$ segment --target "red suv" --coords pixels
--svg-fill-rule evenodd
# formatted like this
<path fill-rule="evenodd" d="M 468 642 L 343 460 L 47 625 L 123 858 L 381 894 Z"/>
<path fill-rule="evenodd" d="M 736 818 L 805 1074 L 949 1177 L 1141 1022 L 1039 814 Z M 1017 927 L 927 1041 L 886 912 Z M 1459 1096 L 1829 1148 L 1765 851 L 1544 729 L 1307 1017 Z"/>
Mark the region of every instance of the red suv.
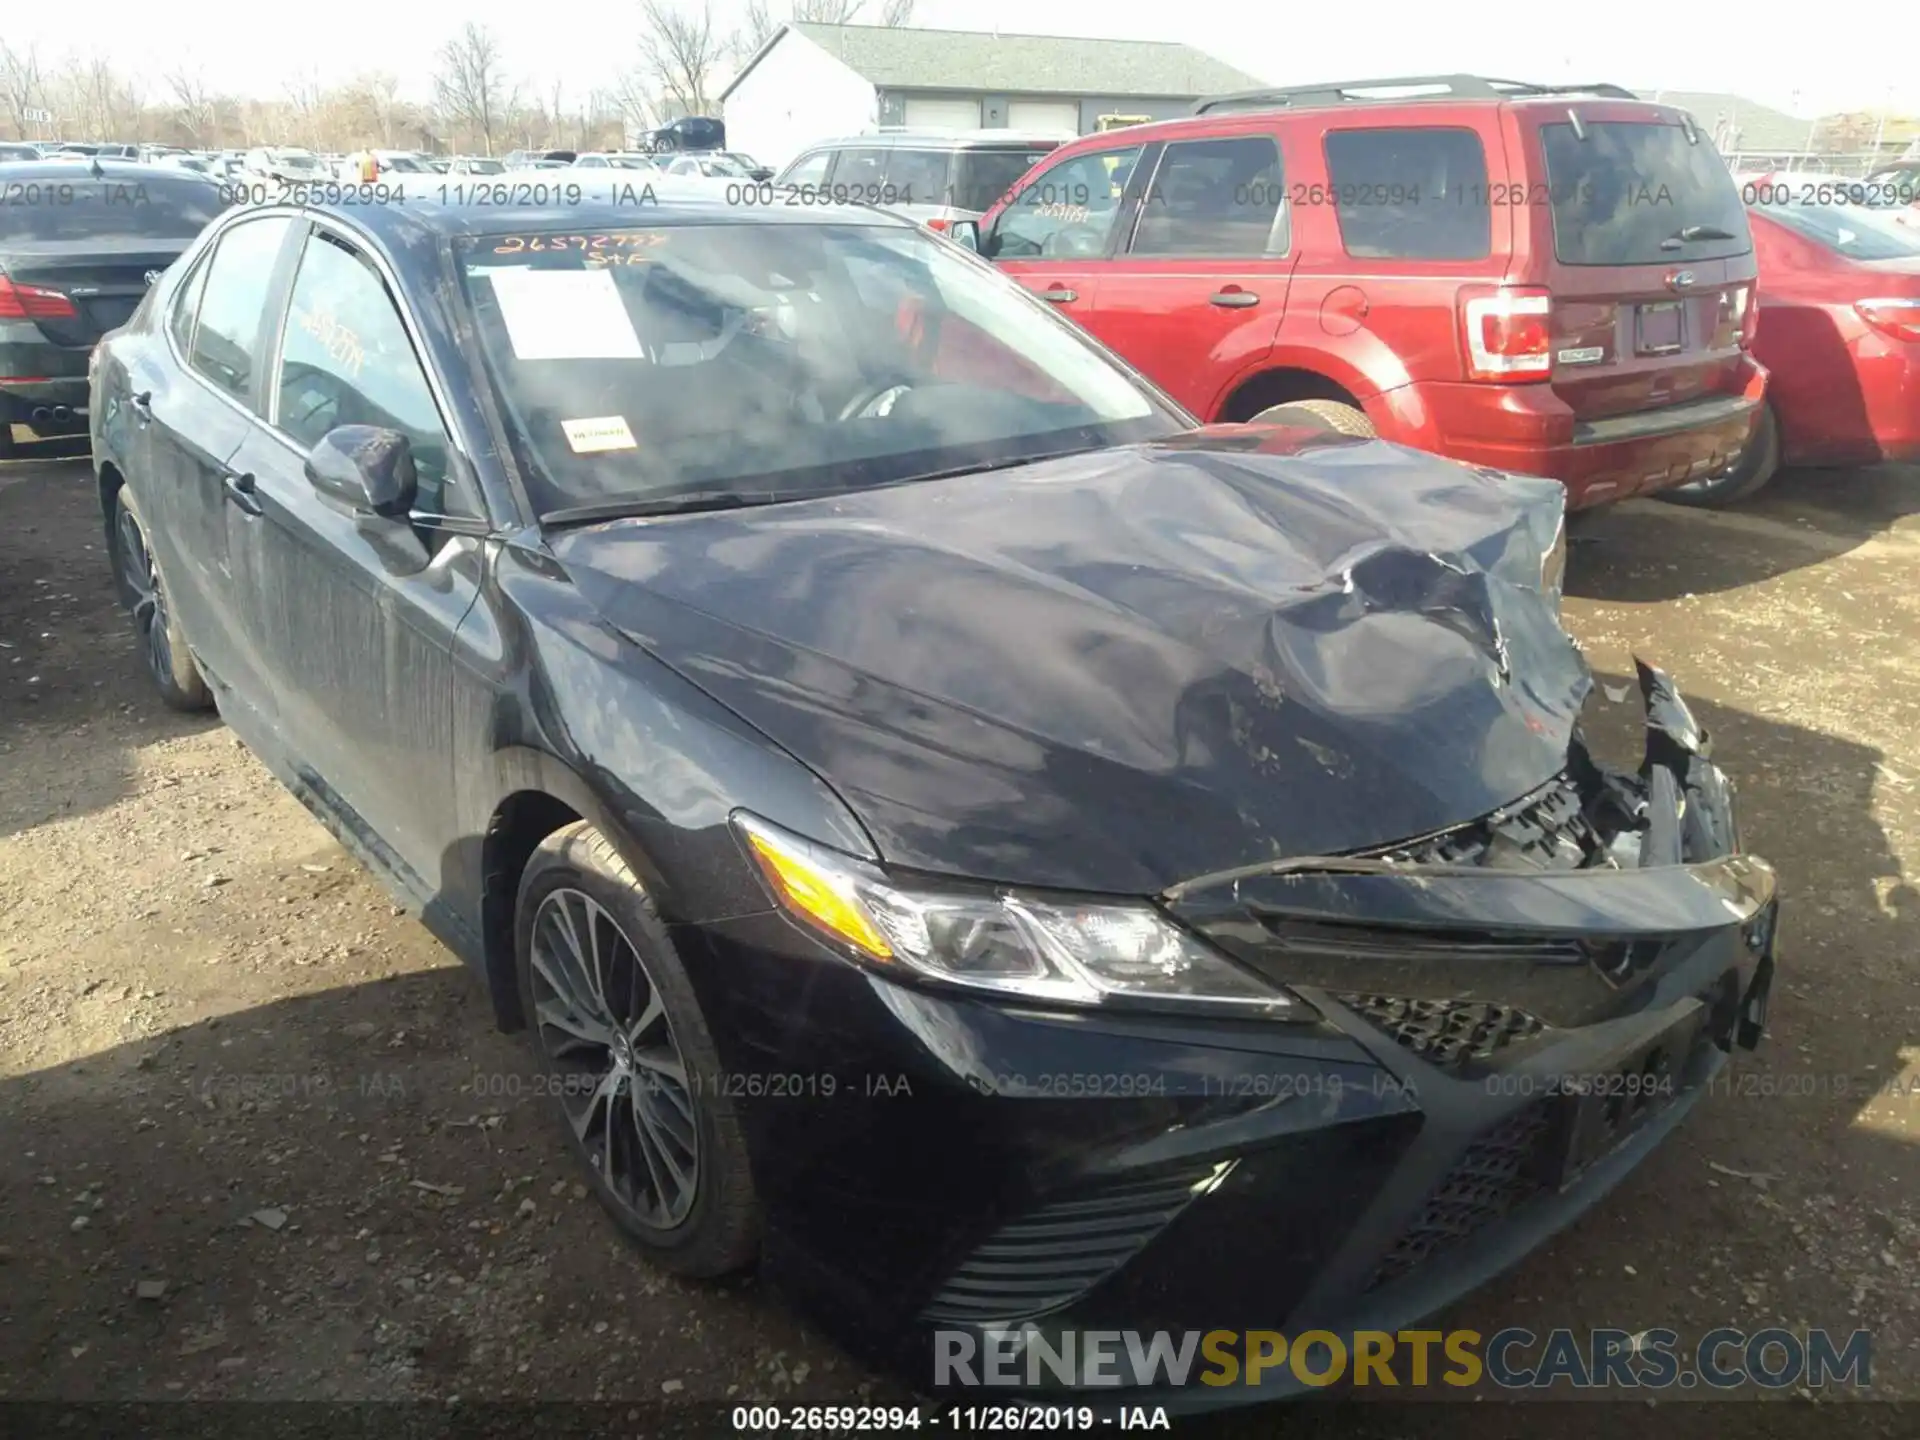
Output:
<path fill-rule="evenodd" d="M 1766 372 L 1751 358 L 1756 270 L 1746 212 L 1726 165 L 1689 115 L 1609 86 L 1554 88 L 1455 76 L 1267 90 L 1201 102 L 1194 117 L 1086 136 L 1055 151 L 960 238 L 1087 328 L 1205 421 L 1302 420 L 1424 448 L 1459 460 L 1560 479 L 1573 509 L 1685 483 L 1697 495 L 1746 448 L 1761 408 Z"/>

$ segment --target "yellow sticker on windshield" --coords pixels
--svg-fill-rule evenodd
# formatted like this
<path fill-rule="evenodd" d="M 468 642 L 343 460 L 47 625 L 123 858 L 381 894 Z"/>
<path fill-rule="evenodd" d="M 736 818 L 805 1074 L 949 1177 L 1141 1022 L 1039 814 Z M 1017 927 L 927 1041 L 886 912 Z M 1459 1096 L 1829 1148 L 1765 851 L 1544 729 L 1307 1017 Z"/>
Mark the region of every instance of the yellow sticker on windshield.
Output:
<path fill-rule="evenodd" d="M 588 453 L 637 448 L 637 443 L 624 417 L 616 415 L 563 421 L 562 427 L 571 448 L 575 453 Z"/>

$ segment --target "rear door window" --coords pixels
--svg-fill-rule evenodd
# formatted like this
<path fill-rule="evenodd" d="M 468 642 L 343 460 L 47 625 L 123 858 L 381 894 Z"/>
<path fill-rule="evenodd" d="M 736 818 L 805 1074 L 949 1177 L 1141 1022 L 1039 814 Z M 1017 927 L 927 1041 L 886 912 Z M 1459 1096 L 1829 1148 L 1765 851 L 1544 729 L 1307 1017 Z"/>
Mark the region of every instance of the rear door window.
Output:
<path fill-rule="evenodd" d="M 1326 196 L 1315 195 L 1313 186 L 1306 187 L 1305 202 L 1333 204 L 1345 251 L 1353 257 L 1419 260 L 1469 260 L 1486 258 L 1491 252 L 1491 216 L 1485 151 L 1479 134 L 1472 129 L 1432 126 L 1331 131 L 1324 140 L 1329 179 Z"/>
<path fill-rule="evenodd" d="M 1270 136 L 1242 136 L 1171 144 L 1165 149 L 1144 200 L 1129 250 L 1140 256 L 1253 257 L 1285 251 L 1286 236 L 1276 233 L 1285 191 L 1279 147 Z"/>
<path fill-rule="evenodd" d="M 1690 141 L 1685 128 L 1669 122 L 1583 122 L 1584 138 L 1567 122 L 1540 126 L 1557 259 L 1567 265 L 1653 265 L 1726 258 L 1748 253 L 1752 247 L 1744 206 L 1727 166 L 1703 132 Z"/>
<path fill-rule="evenodd" d="M 886 203 L 922 205 L 943 205 L 947 203 L 948 181 L 953 153 L 945 151 L 902 149 L 893 150 L 889 158 L 885 179 Z"/>
<path fill-rule="evenodd" d="M 833 167 L 830 189 L 837 198 L 845 190 L 848 198 L 857 200 L 869 194 L 877 195 L 884 189 L 890 152 L 881 148 L 858 148 L 840 151 Z"/>
<path fill-rule="evenodd" d="M 190 366 L 216 386 L 250 407 L 258 397 L 260 329 L 274 269 L 292 218 L 279 216 L 241 222 L 222 235 L 212 258 L 189 353 Z"/>

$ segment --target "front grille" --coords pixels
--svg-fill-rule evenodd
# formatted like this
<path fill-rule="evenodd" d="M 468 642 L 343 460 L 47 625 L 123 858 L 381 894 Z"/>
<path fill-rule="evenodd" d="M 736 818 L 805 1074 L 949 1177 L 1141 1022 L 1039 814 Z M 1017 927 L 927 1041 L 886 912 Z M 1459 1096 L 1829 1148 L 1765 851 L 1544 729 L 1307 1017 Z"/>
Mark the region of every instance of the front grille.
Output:
<path fill-rule="evenodd" d="M 1542 1100 L 1513 1113 L 1475 1139 L 1444 1178 L 1433 1189 L 1377 1267 L 1370 1289 L 1385 1285 L 1472 1238 L 1542 1190 L 1537 1157 L 1551 1130 L 1550 1103 Z"/>
<path fill-rule="evenodd" d="M 921 1319 L 930 1322 L 994 1324 L 1035 1318 L 1070 1304 L 1117 1271 L 1150 1243 L 1202 1190 L 1225 1173 L 1226 1165 L 1211 1165 L 1115 1185 L 1050 1203 L 1002 1225 L 968 1255 L 923 1309 Z"/>
<path fill-rule="evenodd" d="M 1403 997 L 1348 994 L 1338 998 L 1385 1032 L 1398 1045 L 1438 1068 L 1457 1073 L 1489 1059 L 1509 1045 L 1536 1037 L 1549 1029 L 1541 1019 L 1515 1007 L 1484 1002 L 1416 999 Z"/>
<path fill-rule="evenodd" d="M 1370 857 L 1412 865 L 1472 866 L 1509 869 L 1562 870 L 1609 864 L 1606 848 L 1586 814 L 1583 801 L 1573 777 L 1564 772 L 1523 798 L 1475 821 L 1413 843 L 1368 853 Z"/>

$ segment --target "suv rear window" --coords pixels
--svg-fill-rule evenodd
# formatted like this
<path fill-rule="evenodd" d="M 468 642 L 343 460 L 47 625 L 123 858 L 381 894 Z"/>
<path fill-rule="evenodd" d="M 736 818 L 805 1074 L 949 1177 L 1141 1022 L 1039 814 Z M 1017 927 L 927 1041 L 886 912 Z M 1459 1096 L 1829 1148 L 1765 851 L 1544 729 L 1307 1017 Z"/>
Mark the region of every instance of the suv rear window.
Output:
<path fill-rule="evenodd" d="M 224 210 L 220 187 L 208 178 L 177 172 L 176 176 L 144 175 L 137 179 L 58 179 L 43 181 L 18 171 L 0 182 L 0 233 L 35 241 L 62 241 L 117 238 L 189 240 Z"/>
<path fill-rule="evenodd" d="M 959 153 L 953 206 L 961 210 L 984 214 L 1012 191 L 1020 179 L 1051 152 L 1051 147 L 1042 146 L 1008 150 L 972 149 Z"/>
<path fill-rule="evenodd" d="M 1572 265 L 1649 265 L 1725 258 L 1750 252 L 1751 242 L 1744 206 L 1727 166 L 1703 133 L 1691 142 L 1682 126 L 1661 122 L 1586 122 L 1583 140 L 1570 123 L 1545 124 L 1540 128 L 1556 254 L 1561 263 Z"/>
<path fill-rule="evenodd" d="M 1485 152 L 1479 135 L 1469 128 L 1423 127 L 1361 129 L 1329 132 L 1325 140 L 1330 194 L 1320 197 L 1307 185 L 1296 199 L 1334 205 L 1345 251 L 1353 257 L 1428 260 L 1469 260 L 1486 258 L 1491 252 L 1491 221 Z"/>

